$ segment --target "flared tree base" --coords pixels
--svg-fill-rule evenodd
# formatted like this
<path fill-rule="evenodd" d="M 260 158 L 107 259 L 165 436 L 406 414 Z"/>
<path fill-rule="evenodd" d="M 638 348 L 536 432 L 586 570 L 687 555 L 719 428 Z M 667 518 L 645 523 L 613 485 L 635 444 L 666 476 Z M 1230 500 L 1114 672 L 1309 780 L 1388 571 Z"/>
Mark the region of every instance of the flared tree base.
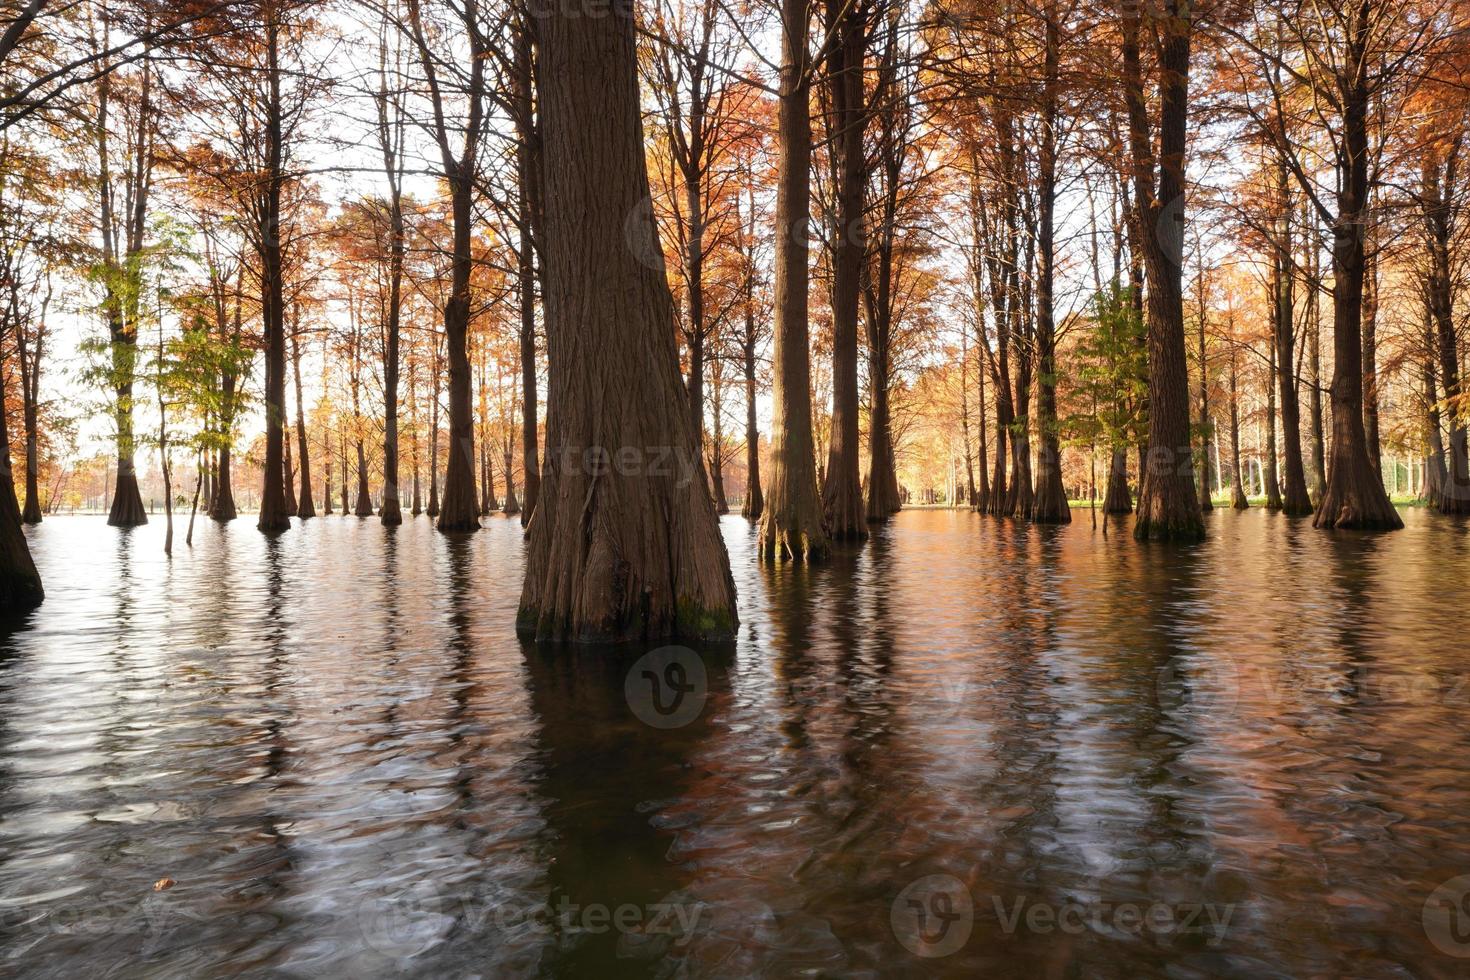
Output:
<path fill-rule="evenodd" d="M 142 500 L 135 474 L 119 474 L 107 523 L 112 527 L 129 528 L 145 525 L 149 522 Z"/>

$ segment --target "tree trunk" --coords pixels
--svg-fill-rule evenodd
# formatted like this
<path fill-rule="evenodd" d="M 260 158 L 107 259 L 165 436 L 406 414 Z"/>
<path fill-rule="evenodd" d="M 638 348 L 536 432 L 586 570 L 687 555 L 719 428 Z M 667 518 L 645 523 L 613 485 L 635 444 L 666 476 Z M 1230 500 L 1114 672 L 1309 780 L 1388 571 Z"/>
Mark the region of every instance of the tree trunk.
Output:
<path fill-rule="evenodd" d="M 1056 336 L 1054 316 L 1054 217 L 1056 198 L 1058 83 L 1060 42 L 1060 29 L 1054 8 L 1048 3 L 1045 12 L 1045 51 L 1044 86 L 1038 196 L 1039 216 L 1036 314 L 1037 318 L 1036 341 L 1040 375 L 1038 389 L 1037 421 L 1040 444 L 1037 461 L 1036 490 L 1030 514 L 1031 520 L 1041 523 L 1064 524 L 1071 522 L 1071 514 L 1062 480 L 1059 421 L 1057 417 L 1057 397 Z"/>
<path fill-rule="evenodd" d="M 424 513 L 431 518 L 437 518 L 440 512 L 439 501 L 439 403 L 441 387 L 441 372 L 436 337 L 431 378 L 431 400 L 429 488 L 428 503 Z"/>
<path fill-rule="evenodd" d="M 1362 233 L 1368 205 L 1368 146 L 1367 115 L 1369 94 L 1359 72 L 1340 86 L 1344 121 L 1338 171 L 1338 213 L 1333 232 L 1334 375 L 1331 392 L 1333 433 L 1326 488 L 1314 519 L 1315 527 L 1394 530 L 1403 526 L 1372 463 L 1364 424 L 1362 326 L 1365 251 Z M 1358 47 L 1369 29 L 1368 23 L 1359 24 L 1351 46 Z M 1360 50 L 1353 63 L 1365 57 Z"/>
<path fill-rule="evenodd" d="M 1444 460 L 1444 447 L 1434 366 L 1436 348 L 1433 310 L 1426 295 L 1425 346 L 1426 353 L 1421 366 L 1422 378 L 1422 390 L 1425 408 L 1425 435 L 1426 455 L 1424 461 L 1424 478 L 1422 482 L 1420 497 L 1429 504 L 1437 506 L 1442 502 L 1442 491 L 1448 479 L 1447 469 Z"/>
<path fill-rule="evenodd" d="M 14 615 L 34 608 L 44 601 L 44 589 L 30 553 L 22 525 L 19 505 L 15 496 L 8 427 L 0 416 L 0 615 Z M 0 372 L 0 406 L 5 403 L 4 378 Z"/>
<path fill-rule="evenodd" d="M 1237 510 L 1248 509 L 1249 503 L 1245 491 L 1241 460 L 1238 390 L 1238 369 L 1237 352 L 1232 348 L 1231 355 L 1230 382 L 1230 429 L 1232 480 L 1232 507 Z"/>
<path fill-rule="evenodd" d="M 1133 513 L 1133 504 L 1128 480 L 1127 465 L 1127 448 L 1120 445 L 1113 448 L 1111 455 L 1106 492 L 1102 510 L 1106 514 L 1118 515 Z"/>
<path fill-rule="evenodd" d="M 505 494 L 502 509 L 502 513 L 508 516 L 518 515 L 522 510 L 516 494 L 513 479 L 513 469 L 514 449 L 513 440 L 507 439 L 504 456 Z"/>
<path fill-rule="evenodd" d="M 442 532 L 467 532 L 480 529 L 476 511 L 474 464 L 475 458 L 473 412 L 471 393 L 471 368 L 467 349 L 470 320 L 473 216 L 471 205 L 473 173 L 457 173 L 451 176 L 451 195 L 454 220 L 454 245 L 450 300 L 445 304 L 444 320 L 449 377 L 449 434 L 447 470 L 437 527 Z"/>
<path fill-rule="evenodd" d="M 290 444 L 290 429 L 286 428 L 283 432 L 283 458 L 282 469 L 283 485 L 282 492 L 285 512 L 288 517 L 297 516 L 298 508 L 293 482 L 294 470 L 292 462 Z"/>
<path fill-rule="evenodd" d="M 1311 499 L 1319 504 L 1326 488 L 1325 455 L 1326 451 L 1322 392 L 1320 290 L 1320 258 L 1315 236 L 1307 233 L 1306 240 L 1309 251 L 1308 283 L 1311 291 L 1311 305 L 1309 311 L 1309 350 L 1312 475 Z M 1312 227 L 1309 223 L 1311 212 L 1307 209 L 1303 227 Z"/>
<path fill-rule="evenodd" d="M 1276 434 L 1276 403 L 1277 377 L 1280 372 L 1279 358 L 1274 332 L 1269 344 L 1268 376 L 1266 382 L 1267 406 L 1265 416 L 1267 431 L 1263 479 L 1266 491 L 1266 510 L 1274 511 L 1282 509 L 1277 461 L 1278 457 Z"/>
<path fill-rule="evenodd" d="M 1296 369 L 1295 301 L 1292 237 L 1292 215 L 1286 161 L 1278 161 L 1276 177 L 1279 200 L 1279 221 L 1274 252 L 1273 275 L 1276 288 L 1274 306 L 1274 341 L 1278 355 L 1277 374 L 1284 449 L 1284 498 L 1280 504 L 1288 516 L 1306 516 L 1314 512 L 1307 489 L 1301 446 L 1300 410 Z"/>
<path fill-rule="evenodd" d="M 386 526 L 402 525 L 399 480 L 399 463 L 398 390 L 400 369 L 401 317 L 401 292 L 404 257 L 404 232 L 401 202 L 395 187 L 390 203 L 390 232 L 392 239 L 390 256 L 389 289 L 383 372 L 384 384 L 384 430 L 383 483 L 380 507 L 380 522 Z"/>
<path fill-rule="evenodd" d="M 1189 424 L 1189 396 L 1184 333 L 1181 274 L 1184 214 L 1186 133 L 1192 16 L 1187 0 L 1169 0 L 1163 19 L 1159 67 L 1160 118 L 1158 179 L 1155 185 L 1152 143 L 1143 91 L 1138 39 L 1138 10 L 1125 5 L 1123 55 L 1136 200 L 1142 229 L 1154 232 L 1141 235 L 1148 281 L 1149 430 L 1147 455 L 1135 532 L 1136 539 L 1202 541 L 1205 531 L 1194 482 Z"/>
<path fill-rule="evenodd" d="M 768 559 L 818 560 L 826 556 L 829 547 L 816 480 L 810 384 L 808 301 L 809 275 L 810 169 L 812 146 L 809 106 L 810 83 L 808 57 L 809 6 L 802 0 L 781 0 L 781 65 L 779 74 L 777 195 L 775 225 L 775 314 L 772 375 L 773 421 L 771 436 L 771 473 L 765 496 L 760 532 L 762 555 Z"/>
<path fill-rule="evenodd" d="M 35 379 L 31 376 L 39 371 L 38 363 L 22 380 L 27 391 L 23 407 L 23 419 L 26 449 L 25 502 L 21 517 L 24 524 L 36 525 L 42 522 L 42 509 L 40 503 L 38 481 L 39 456 L 38 393 L 35 389 Z"/>
<path fill-rule="evenodd" d="M 1362 310 L 1363 390 L 1363 410 L 1368 459 L 1378 480 L 1382 482 L 1382 454 L 1380 432 L 1379 391 L 1377 360 L 1378 279 L 1376 251 L 1365 258 Z"/>
<path fill-rule="evenodd" d="M 1432 151 L 1426 153 L 1422 196 L 1425 201 L 1429 267 L 1426 284 L 1426 304 L 1431 326 L 1428 347 L 1438 352 L 1439 381 L 1447 401 L 1459 398 L 1462 390 L 1458 340 L 1453 308 L 1455 274 L 1451 254 L 1453 234 L 1453 203 L 1458 195 L 1458 167 L 1459 145 L 1458 141 L 1447 155 Z M 1467 432 L 1463 419 L 1465 406 L 1455 405 L 1449 413 L 1448 464 L 1441 464 L 1443 472 L 1434 501 L 1442 513 L 1448 515 L 1470 514 L 1470 460 L 1467 456 Z M 1436 409 L 1435 432 L 1439 431 L 1439 414 Z"/>
<path fill-rule="evenodd" d="M 831 441 L 822 492 L 824 519 L 829 535 L 836 540 L 864 540 L 868 535 L 860 472 L 858 361 L 858 327 L 862 264 L 866 255 L 863 205 L 867 179 L 864 140 L 867 117 L 864 87 L 864 73 L 867 5 L 843 0 L 828 0 L 828 32 L 836 39 L 829 50 L 827 81 L 832 109 L 829 130 L 833 150 L 836 208 L 833 232 L 831 301 L 833 338 Z"/>
<path fill-rule="evenodd" d="M 675 313 L 665 277 L 647 257 L 661 254 L 652 217 L 638 206 L 650 196 L 636 69 L 635 31 L 631 7 L 615 5 L 607 17 L 580 17 L 561 7 L 540 23 L 545 61 L 542 98 L 546 204 L 546 330 L 550 368 L 546 463 L 537 513 L 528 530 L 526 575 L 517 622 L 518 632 L 548 641 L 615 641 L 664 638 L 729 639 L 737 623 L 733 581 L 714 509 L 704 486 L 672 329 Z"/>
<path fill-rule="evenodd" d="M 260 531 L 270 534 L 290 527 L 285 500 L 284 445 L 285 403 L 285 317 L 283 287 L 284 270 L 280 229 L 281 198 L 284 181 L 282 154 L 282 108 L 278 59 L 279 24 L 268 12 L 265 27 L 267 54 L 269 95 L 266 106 L 266 164 L 265 185 L 261 203 L 260 254 L 261 298 L 266 367 L 264 403 L 266 439 L 262 494 L 257 526 Z"/>
<path fill-rule="evenodd" d="M 298 325 L 298 330 L 293 331 L 292 354 L 296 407 L 296 423 L 300 477 L 300 496 L 297 505 L 297 515 L 304 520 L 316 516 L 313 494 L 314 490 L 310 472 L 308 432 L 306 428 L 300 368 L 301 356 Z"/>
<path fill-rule="evenodd" d="M 519 349 L 521 373 L 523 484 L 522 526 L 528 525 L 537 506 L 540 481 L 540 465 L 538 457 L 538 399 L 535 332 L 536 246 L 541 214 L 540 189 L 540 136 L 534 116 L 534 64 L 531 21 L 527 18 L 521 21 L 515 42 L 517 154 L 520 236 L 517 259 L 520 311 Z"/>
<path fill-rule="evenodd" d="M 369 483 L 364 440 L 360 436 L 356 439 L 357 489 L 355 506 L 353 510 L 354 515 L 360 517 L 370 517 L 374 513 Z"/>
<path fill-rule="evenodd" d="M 415 361 L 410 361 L 409 376 L 410 434 L 410 450 L 412 473 L 412 490 L 411 515 L 417 518 L 423 511 L 420 474 L 420 442 L 418 421 L 417 370 Z"/>
<path fill-rule="evenodd" d="M 756 364 L 754 312 L 747 300 L 747 311 L 746 340 L 743 351 L 743 363 L 746 398 L 746 436 L 747 480 L 741 516 L 753 521 L 761 518 L 764 507 L 760 475 L 759 436 L 756 401 Z"/>

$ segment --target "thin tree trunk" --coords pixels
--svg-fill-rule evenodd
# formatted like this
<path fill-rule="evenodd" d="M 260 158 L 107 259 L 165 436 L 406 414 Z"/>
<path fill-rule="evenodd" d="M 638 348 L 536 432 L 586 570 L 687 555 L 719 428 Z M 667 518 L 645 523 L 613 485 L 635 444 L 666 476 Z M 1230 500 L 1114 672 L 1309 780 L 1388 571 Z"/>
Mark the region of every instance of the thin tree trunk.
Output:
<path fill-rule="evenodd" d="M 1236 349 L 1232 346 L 1230 372 L 1230 433 L 1232 480 L 1232 507 L 1237 510 L 1248 509 L 1249 503 L 1245 491 L 1241 460 L 1240 439 L 1238 371 L 1238 355 Z"/>
<path fill-rule="evenodd" d="M 523 498 L 521 517 L 523 527 L 528 524 L 538 504 L 540 479 L 535 320 L 536 282 L 536 238 L 540 221 L 540 136 L 534 116 L 534 60 L 530 18 L 522 18 L 515 40 L 517 156 L 520 228 L 517 261 L 520 308 L 519 350 L 521 371 Z"/>
<path fill-rule="evenodd" d="M 264 406 L 266 425 L 266 439 L 262 494 L 257 526 L 261 532 L 273 533 L 290 527 L 285 498 L 284 446 L 285 404 L 285 318 L 283 284 L 284 270 L 280 224 L 283 183 L 283 123 L 279 63 L 279 27 L 272 5 L 266 5 L 265 35 L 267 52 L 268 96 L 265 107 L 266 169 L 261 206 L 260 251 L 261 298 L 266 367 Z"/>
<path fill-rule="evenodd" d="M 312 518 L 316 515 L 310 471 L 308 431 L 306 427 L 300 368 L 301 355 L 298 323 L 292 334 L 292 354 L 296 407 L 296 423 L 300 477 L 300 496 L 296 506 L 297 515 L 304 520 Z"/>
<path fill-rule="evenodd" d="M 1060 28 L 1054 6 L 1049 2 L 1045 8 L 1045 42 L 1042 125 L 1038 198 L 1039 211 L 1037 295 L 1036 299 L 1038 368 L 1040 375 L 1038 389 L 1038 430 L 1040 445 L 1037 461 L 1036 490 L 1030 514 L 1031 520 L 1042 523 L 1066 524 L 1071 522 L 1071 514 L 1062 480 L 1059 421 L 1057 417 L 1057 396 L 1056 335 L 1054 316 L 1054 217 L 1056 198 L 1058 88 L 1059 84 Z"/>

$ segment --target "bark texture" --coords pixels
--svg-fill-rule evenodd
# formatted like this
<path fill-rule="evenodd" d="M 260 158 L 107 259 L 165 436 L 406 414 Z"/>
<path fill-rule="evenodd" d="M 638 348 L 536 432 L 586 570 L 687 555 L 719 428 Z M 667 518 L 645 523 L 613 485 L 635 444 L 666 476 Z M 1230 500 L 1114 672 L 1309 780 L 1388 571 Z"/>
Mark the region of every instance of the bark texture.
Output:
<path fill-rule="evenodd" d="M 734 587 L 716 516 L 702 478 L 675 346 L 673 298 L 655 256 L 661 255 L 651 214 L 641 205 L 649 196 L 636 70 L 635 30 L 630 6 L 619 4 L 604 18 L 575 17 L 562 7 L 541 23 L 544 62 L 542 116 L 545 157 L 547 291 L 545 310 L 550 373 L 546 459 L 540 499 L 528 529 L 527 567 L 517 630 L 541 640 L 598 642 L 674 637 L 720 639 L 732 637 L 736 624 Z"/>
<path fill-rule="evenodd" d="M 1149 436 L 1135 531 L 1135 538 L 1189 541 L 1203 540 L 1204 526 L 1194 482 L 1189 424 L 1189 397 L 1181 279 L 1183 248 L 1186 131 L 1193 8 L 1184 0 L 1169 0 L 1160 20 L 1159 86 L 1160 106 L 1158 175 L 1154 176 L 1153 143 L 1143 89 L 1138 37 L 1140 25 L 1138 8 L 1123 6 L 1123 60 L 1136 200 L 1148 283 Z"/>
<path fill-rule="evenodd" d="M 821 559 L 830 550 L 817 488 L 811 411 L 808 313 L 811 134 L 808 47 L 809 7 L 803 0 L 783 0 L 781 8 L 782 57 L 780 71 L 778 113 L 778 152 L 775 251 L 775 315 L 772 380 L 773 422 L 771 437 L 771 469 L 760 526 L 761 552 L 767 559 Z"/>

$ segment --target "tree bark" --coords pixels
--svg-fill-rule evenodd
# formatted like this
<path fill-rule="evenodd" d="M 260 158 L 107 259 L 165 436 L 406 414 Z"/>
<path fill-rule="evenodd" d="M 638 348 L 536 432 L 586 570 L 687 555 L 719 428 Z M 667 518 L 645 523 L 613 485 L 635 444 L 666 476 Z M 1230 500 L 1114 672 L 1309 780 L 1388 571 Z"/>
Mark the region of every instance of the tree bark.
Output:
<path fill-rule="evenodd" d="M 1036 490 L 1030 514 L 1032 520 L 1039 523 L 1066 524 L 1071 522 L 1071 514 L 1062 480 L 1059 421 L 1057 417 L 1057 395 L 1056 336 L 1054 316 L 1054 219 L 1056 196 L 1058 87 L 1059 79 L 1060 27 L 1054 7 L 1049 2 L 1044 10 L 1045 26 L 1044 85 L 1038 195 L 1039 217 L 1036 313 L 1037 323 L 1036 333 L 1039 374 L 1037 423 L 1040 443 L 1037 461 Z"/>
<path fill-rule="evenodd" d="M 1278 360 L 1277 374 L 1284 449 L 1284 491 L 1281 507 L 1288 516 L 1308 516 L 1314 511 L 1307 489 L 1301 446 L 1300 410 L 1296 366 L 1295 301 L 1292 220 L 1293 211 L 1290 200 L 1287 165 L 1284 160 L 1278 162 L 1276 175 L 1279 211 L 1272 272 L 1276 289 L 1274 304 L 1274 337 Z"/>
<path fill-rule="evenodd" d="M 298 324 L 292 335 L 292 355 L 296 408 L 296 423 L 300 477 L 300 494 L 296 509 L 297 515 L 304 520 L 316 516 L 313 494 L 314 490 L 310 472 L 308 431 L 306 426 L 300 369 L 301 354 Z"/>
<path fill-rule="evenodd" d="M 867 6 L 866 0 L 827 0 L 828 32 L 834 39 L 827 58 L 827 83 L 831 106 L 829 133 L 833 149 L 836 210 L 832 249 L 832 405 L 831 438 L 822 496 L 825 525 L 833 540 L 864 540 L 868 535 L 860 472 L 858 361 L 858 327 L 862 266 L 867 251 L 863 211 L 867 174 L 864 140 L 868 113 L 864 88 Z"/>
<path fill-rule="evenodd" d="M 1249 502 L 1245 492 L 1240 447 L 1238 353 L 1233 347 L 1231 353 L 1230 380 L 1230 428 L 1232 483 L 1232 507 L 1237 510 L 1249 509 Z"/>
<path fill-rule="evenodd" d="M 1194 482 L 1189 425 L 1189 401 L 1181 286 L 1185 181 L 1185 162 L 1192 10 L 1186 0 L 1169 0 L 1160 25 L 1162 38 L 1159 60 L 1159 170 L 1155 181 L 1152 142 L 1144 97 L 1138 40 L 1139 8 L 1124 5 L 1123 59 L 1135 193 L 1148 282 L 1149 438 L 1134 536 L 1140 540 L 1202 541 L 1205 531 Z"/>
<path fill-rule="evenodd" d="M 544 304 L 550 369 L 546 463 L 539 502 L 528 529 L 526 575 L 517 622 L 518 632 L 546 641 L 603 641 L 731 638 L 737 623 L 734 588 L 716 515 L 700 474 L 702 469 L 679 372 L 672 298 L 657 264 L 645 260 L 661 253 L 652 216 L 639 206 L 650 196 L 636 69 L 635 31 L 631 6 L 617 3 L 605 18 L 578 17 L 562 6 L 541 22 L 544 61 L 542 111 L 545 158 L 547 291 Z"/>
<path fill-rule="evenodd" d="M 1459 360 L 1459 348 L 1453 308 L 1455 283 L 1451 251 L 1454 228 L 1454 203 L 1458 195 L 1458 168 L 1461 140 L 1457 138 L 1445 154 L 1433 148 L 1425 153 L 1422 191 L 1428 250 L 1428 274 L 1426 278 L 1426 303 L 1430 324 L 1429 348 L 1438 352 L 1439 381 L 1447 401 L 1459 398 L 1463 388 Z M 1443 472 L 1434 501 L 1443 515 L 1470 515 L 1470 459 L 1462 406 L 1458 406 L 1449 413 L 1448 464 L 1441 464 Z M 1434 428 L 1437 434 L 1440 427 L 1439 413 L 1436 408 Z"/>
<path fill-rule="evenodd" d="M 30 552 L 22 525 L 19 505 L 15 495 L 8 426 L 0 413 L 0 615 L 10 616 L 35 608 L 44 601 L 44 589 Z M 0 371 L 0 405 L 5 404 L 4 375 Z"/>
<path fill-rule="evenodd" d="M 527 526 L 538 504 L 540 482 L 538 404 L 535 321 L 536 285 L 536 240 L 540 235 L 542 203 L 540 189 L 540 134 L 534 114 L 534 50 L 531 18 L 522 18 L 515 41 L 517 156 L 519 207 L 519 236 L 517 264 L 520 309 L 519 350 L 521 371 L 523 498 L 520 514 L 522 525 Z"/>
<path fill-rule="evenodd" d="M 268 95 L 265 106 L 266 170 L 263 190 L 258 203 L 259 213 L 261 302 L 266 364 L 264 406 L 266 425 L 266 441 L 262 494 L 257 526 L 261 532 L 274 533 L 290 527 L 285 498 L 284 447 L 285 403 L 285 317 L 283 287 L 284 274 L 280 223 L 283 183 L 283 126 L 279 63 L 279 25 L 272 5 L 265 5 Z"/>
<path fill-rule="evenodd" d="M 1367 36 L 1372 26 L 1362 17 L 1354 18 L 1346 64 L 1338 85 L 1343 124 L 1338 153 L 1337 204 L 1333 243 L 1334 373 L 1331 390 L 1332 440 L 1326 488 L 1313 521 L 1318 528 L 1394 530 L 1403 526 L 1370 459 L 1363 412 L 1363 374 L 1362 327 L 1365 251 L 1363 235 L 1369 200 L 1367 115 L 1369 94 L 1365 77 Z"/>
<path fill-rule="evenodd" d="M 773 423 L 771 437 L 771 470 L 760 526 L 761 554 L 768 559 L 819 560 L 830 550 L 816 481 L 810 383 L 808 302 L 809 278 L 810 167 L 812 151 L 808 46 L 809 8 L 805 0 L 781 0 L 781 64 L 779 73 L 777 194 L 775 224 L 775 316 L 772 371 Z"/>
<path fill-rule="evenodd" d="M 742 350 L 746 401 L 746 451 L 747 473 L 746 488 L 742 509 L 742 516 L 752 521 L 760 519 L 764 508 L 760 472 L 759 435 L 756 402 L 756 362 L 754 312 L 750 305 L 749 292 L 747 287 L 747 321 L 745 339 Z"/>
<path fill-rule="evenodd" d="M 1382 483 L 1382 454 L 1380 432 L 1379 389 L 1377 356 L 1378 284 L 1376 250 L 1365 257 L 1365 264 L 1362 309 L 1363 391 L 1364 401 L 1363 410 L 1368 458 L 1376 476 Z"/>

